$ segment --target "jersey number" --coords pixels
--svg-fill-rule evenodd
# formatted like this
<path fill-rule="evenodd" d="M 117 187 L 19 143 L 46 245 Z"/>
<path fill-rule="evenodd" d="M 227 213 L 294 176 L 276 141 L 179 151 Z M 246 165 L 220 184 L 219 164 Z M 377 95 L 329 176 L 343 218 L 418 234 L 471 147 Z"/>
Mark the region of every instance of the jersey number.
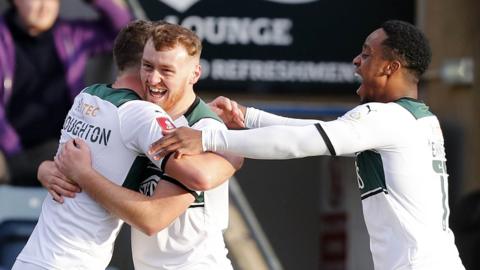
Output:
<path fill-rule="evenodd" d="M 442 222 L 442 227 L 444 231 L 448 228 L 447 222 L 448 215 L 447 196 L 447 182 L 446 184 L 447 179 L 446 162 L 444 161 L 438 160 L 434 160 L 433 159 L 432 164 L 434 171 L 440 175 L 441 188 L 442 196 L 442 205 L 443 209 Z"/>

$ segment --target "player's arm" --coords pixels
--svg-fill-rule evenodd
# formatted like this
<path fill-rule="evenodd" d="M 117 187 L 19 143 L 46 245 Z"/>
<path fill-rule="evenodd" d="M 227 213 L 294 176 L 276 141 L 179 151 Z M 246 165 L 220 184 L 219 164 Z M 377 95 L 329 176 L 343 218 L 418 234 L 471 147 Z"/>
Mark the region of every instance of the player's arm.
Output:
<path fill-rule="evenodd" d="M 111 213 L 148 235 L 152 235 L 165 228 L 176 218 L 184 212 L 195 199 L 192 193 L 178 185 L 162 180 L 158 183 L 153 196 L 148 197 L 138 192 L 133 191 L 115 184 L 93 169 L 91 165 L 91 158 L 88 146 L 84 141 L 76 138 L 74 145 L 73 140 L 66 142 L 56 159 L 55 162 L 59 169 L 63 172 L 71 179 L 76 182 L 96 201 Z"/>
<path fill-rule="evenodd" d="M 311 125 L 319 122 L 318 120 L 310 119 L 301 119 L 284 117 L 270 113 L 251 107 L 246 107 L 226 97 L 221 96 L 209 103 L 210 108 L 219 115 L 229 128 L 256 128 L 276 125 L 299 126 Z"/>
<path fill-rule="evenodd" d="M 63 197 L 74 198 L 76 193 L 80 192 L 81 190 L 78 185 L 70 180 L 62 173 L 58 169 L 53 161 L 46 160 L 41 163 L 38 169 L 37 173 L 37 177 L 40 183 L 46 188 L 56 202 L 63 203 L 64 201 Z"/>
<path fill-rule="evenodd" d="M 104 207 L 133 226 L 150 235 L 155 233 L 167 226 L 186 209 L 195 200 L 191 193 L 183 188 L 163 181 L 157 186 L 154 196 L 147 197 L 135 192 L 118 186 L 109 181 L 91 168 L 90 154 L 82 156 L 88 160 L 82 162 L 81 150 L 89 149 L 86 145 L 78 140 L 78 148 L 71 143 L 67 143 L 64 150 L 60 152 L 57 162 L 66 161 L 59 165 L 60 169 L 67 174 L 69 178 L 78 182 L 85 191 Z M 133 102 L 120 109 L 122 136 L 128 147 L 146 152 L 152 137 L 161 137 L 161 127 L 160 123 L 166 124 L 169 117 L 159 108 L 152 108 L 145 103 Z M 169 162 L 165 169 L 168 175 L 175 178 L 180 176 L 198 183 L 205 181 L 205 171 L 210 169 L 199 161 L 193 164 L 181 160 L 177 162 Z M 227 166 L 228 173 L 217 168 L 223 178 L 230 176 L 234 171 L 233 164 Z M 80 164 L 85 164 L 84 168 L 79 168 Z M 67 159 L 69 153 L 73 156 Z M 78 157 L 73 157 L 74 153 Z"/>
<path fill-rule="evenodd" d="M 207 152 L 199 155 L 179 156 L 175 158 L 171 155 L 163 160 L 163 164 L 166 164 L 165 171 L 176 179 L 183 180 L 182 182 L 192 190 L 207 190 L 215 187 L 221 184 L 235 173 L 243 164 L 243 157 L 236 156 L 224 153 L 219 153 Z M 202 129 L 214 127 L 225 129 L 224 125 L 217 121 L 212 119 L 204 119 L 196 123 L 195 128 L 198 129 Z M 184 171 L 188 173 L 193 170 L 192 168 L 202 176 L 192 177 L 184 175 Z M 200 182 L 195 182 L 189 179 L 200 179 Z"/>
<path fill-rule="evenodd" d="M 322 138 L 323 129 L 320 124 L 305 126 L 275 126 L 246 130 L 222 130 L 216 129 L 199 131 L 185 127 L 181 127 L 170 131 L 166 131 L 164 137 L 151 145 L 150 153 L 159 159 L 164 156 L 172 152 L 178 152 L 180 156 L 196 155 L 205 151 L 216 151 L 227 152 L 234 155 L 257 159 L 284 159 L 299 158 L 308 156 L 336 154 L 327 135 Z M 331 147 L 332 153 L 328 148 Z"/>
<path fill-rule="evenodd" d="M 235 173 L 243 164 L 243 157 L 231 155 L 226 155 L 222 156 L 215 153 L 208 152 L 197 155 L 185 155 L 178 158 L 171 157 L 164 161 L 165 165 L 165 172 L 172 177 L 181 181 L 184 185 L 193 190 L 203 191 L 211 189 L 223 183 Z"/>
<path fill-rule="evenodd" d="M 177 151 L 181 154 L 195 154 L 205 151 L 223 151 L 249 158 L 260 159 L 286 159 L 320 155 L 350 155 L 364 150 L 387 146 L 397 139 L 395 125 L 383 117 L 381 112 L 370 113 L 364 106 L 359 106 L 335 121 L 321 122 L 305 126 L 272 126 L 248 130 L 205 130 L 201 132 L 183 127 L 164 132 L 165 136 L 151 146 L 150 153 L 159 157 L 168 153 Z"/>
<path fill-rule="evenodd" d="M 206 190 L 217 186 L 225 181 L 234 174 L 238 165 L 230 162 L 217 154 L 209 153 L 203 153 L 201 156 L 195 157 L 155 159 L 151 156 L 148 156 L 157 167 L 164 169 L 167 174 L 180 181 L 189 188 L 195 190 Z M 144 102 L 130 102 L 120 109 L 121 123 L 121 131 L 123 139 L 126 143 L 126 146 L 138 152 L 147 153 L 149 148 L 152 143 L 163 136 L 162 131 L 174 126 L 172 121 L 168 115 L 159 107 L 153 104 Z"/>

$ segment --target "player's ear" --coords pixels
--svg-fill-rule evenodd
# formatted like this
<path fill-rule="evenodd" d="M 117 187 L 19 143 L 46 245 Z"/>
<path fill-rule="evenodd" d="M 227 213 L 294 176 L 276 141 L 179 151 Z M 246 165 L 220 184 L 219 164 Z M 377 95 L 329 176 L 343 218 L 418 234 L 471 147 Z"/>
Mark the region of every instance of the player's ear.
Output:
<path fill-rule="evenodd" d="M 200 78 L 202 71 L 201 65 L 200 64 L 196 64 L 191 76 L 190 80 L 188 81 L 192 84 L 195 84 Z"/>
<path fill-rule="evenodd" d="M 385 66 L 385 70 L 384 71 L 387 76 L 390 76 L 400 69 L 402 65 L 398 60 L 394 60 L 389 63 L 389 64 Z"/>

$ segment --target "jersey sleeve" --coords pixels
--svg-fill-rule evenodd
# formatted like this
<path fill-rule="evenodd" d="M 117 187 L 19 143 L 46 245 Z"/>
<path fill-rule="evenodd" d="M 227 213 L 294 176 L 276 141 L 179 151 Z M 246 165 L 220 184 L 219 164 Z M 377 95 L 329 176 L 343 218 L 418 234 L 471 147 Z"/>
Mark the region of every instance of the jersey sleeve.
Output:
<path fill-rule="evenodd" d="M 319 121 L 312 125 L 296 126 L 277 125 L 254 129 L 237 131 L 233 130 L 205 130 L 202 134 L 202 141 L 203 149 L 207 151 L 224 151 L 249 158 L 262 159 L 284 159 L 323 155 L 351 155 L 364 150 L 383 148 L 393 144 L 399 136 L 395 136 L 397 127 L 387 115 L 392 115 L 384 104 L 360 105 L 336 120 L 327 122 Z"/>
<path fill-rule="evenodd" d="M 326 155 L 330 154 L 327 145 L 319 133 L 317 125 L 309 125 L 307 126 L 272 126 L 247 130 L 204 130 L 202 133 L 202 143 L 204 151 L 227 152 L 236 155 L 256 159 L 288 159 L 319 155 Z"/>
<path fill-rule="evenodd" d="M 215 119 L 209 118 L 203 118 L 190 127 L 197 130 L 217 129 L 226 130 L 227 128 L 223 123 Z"/>
<path fill-rule="evenodd" d="M 172 120 L 168 114 L 160 107 L 151 103 L 143 101 L 133 101 L 126 103 L 119 108 L 119 118 L 121 135 L 126 147 L 143 154 L 147 153 L 151 144 L 162 137 L 162 130 L 166 130 L 176 128 Z M 162 160 L 151 160 L 154 164 L 160 168 L 162 167 Z M 152 158 L 148 155 L 149 158 Z"/>
<path fill-rule="evenodd" d="M 277 115 L 260 110 L 252 107 L 248 107 L 246 111 L 245 120 L 245 126 L 248 128 L 256 128 L 270 126 L 275 125 L 298 126 L 303 126 L 315 124 L 320 122 L 319 120 L 311 119 L 304 119 L 290 118 Z"/>
<path fill-rule="evenodd" d="M 337 155 L 350 155 L 367 150 L 384 149 L 394 144 L 398 139 L 397 132 L 398 124 L 394 117 L 395 113 L 390 105 L 383 103 L 368 103 L 356 107 L 334 121 L 328 121 L 321 124 Z"/>

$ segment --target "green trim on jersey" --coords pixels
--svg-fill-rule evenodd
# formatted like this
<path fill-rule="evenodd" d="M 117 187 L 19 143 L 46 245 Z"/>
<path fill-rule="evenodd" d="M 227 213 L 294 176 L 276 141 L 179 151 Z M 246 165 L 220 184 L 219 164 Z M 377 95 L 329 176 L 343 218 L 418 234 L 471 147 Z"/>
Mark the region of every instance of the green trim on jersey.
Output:
<path fill-rule="evenodd" d="M 162 170 L 157 168 L 147 157 L 142 155 L 136 158 L 123 184 L 124 187 L 137 191 L 139 191 L 143 194 L 149 196 L 153 195 L 153 192 L 157 183 L 151 176 L 157 176 L 157 179 L 162 179 L 163 174 Z M 192 126 L 202 119 L 209 118 L 214 119 L 222 123 L 222 121 L 209 107 L 206 103 L 199 98 L 197 96 L 194 102 L 183 116 L 187 119 L 188 125 Z M 203 207 L 205 203 L 204 200 L 205 199 L 204 192 L 201 192 L 196 198 L 194 202 L 191 204 L 190 208 Z M 118 91 L 117 89 L 112 91 Z"/>
<path fill-rule="evenodd" d="M 111 85 L 103 84 L 95 84 L 90 86 L 83 90 L 83 92 L 99 98 L 112 104 L 117 107 L 119 107 L 123 104 L 129 101 L 136 100 L 142 100 L 134 91 L 124 88 L 117 89 L 111 88 Z M 144 156 L 137 156 L 137 157 L 132 164 L 130 169 L 124 181 L 123 182 L 122 186 L 136 191 L 138 190 L 138 181 L 143 173 L 143 169 L 148 165 L 149 159 Z"/>
<path fill-rule="evenodd" d="M 189 207 L 190 208 L 203 207 L 205 203 L 204 200 L 205 200 L 204 197 L 205 193 L 203 192 L 201 192 L 196 199 Z"/>
<path fill-rule="evenodd" d="M 385 177 L 382 160 L 380 154 L 374 152 L 370 150 L 359 153 L 356 159 L 357 174 L 357 178 L 362 200 L 381 192 L 388 193 L 386 185 Z"/>
<path fill-rule="evenodd" d="M 118 107 L 127 102 L 133 100 L 141 100 L 141 98 L 133 91 L 129 89 L 124 88 L 118 89 L 112 89 L 109 85 L 103 84 L 95 84 L 88 87 L 82 92 L 92 95 L 109 102 Z"/>
<path fill-rule="evenodd" d="M 167 175 L 165 175 L 163 171 L 154 164 L 145 156 L 138 156 L 134 163 L 138 166 L 139 170 L 132 173 L 126 177 L 135 177 L 133 178 L 129 178 L 128 182 L 129 184 L 128 188 L 139 192 L 144 195 L 149 196 L 153 196 L 157 185 L 159 181 L 166 181 L 178 186 L 184 189 L 190 193 L 196 198 L 200 195 L 192 191 L 185 186 L 177 180 Z"/>
<path fill-rule="evenodd" d="M 222 123 L 224 122 L 219 118 L 217 114 L 215 114 L 205 102 L 198 97 L 197 96 L 195 100 L 184 115 L 187 120 L 190 127 L 192 126 L 202 119 L 209 118 L 216 120 Z M 192 203 L 191 208 L 203 206 L 205 202 L 204 201 L 204 192 L 201 192 L 194 202 Z"/>
<path fill-rule="evenodd" d="M 414 99 L 408 98 L 401 98 L 395 102 L 410 112 L 414 117 L 417 120 L 424 117 L 433 116 L 433 115 L 432 111 L 431 113 L 428 106 L 427 106 L 422 102 Z"/>
<path fill-rule="evenodd" d="M 123 187 L 136 191 L 138 191 L 140 187 L 140 182 L 138 182 L 142 179 L 146 179 L 146 173 L 148 164 L 151 162 L 146 156 L 137 156 L 132 165 L 122 185 Z"/>
<path fill-rule="evenodd" d="M 223 121 L 219 118 L 217 114 L 215 114 L 205 102 L 198 97 L 196 97 L 196 98 L 193 104 L 192 104 L 184 115 L 184 116 L 187 120 L 190 127 L 192 126 L 202 119 L 207 118 L 211 118 L 223 123 Z"/>

